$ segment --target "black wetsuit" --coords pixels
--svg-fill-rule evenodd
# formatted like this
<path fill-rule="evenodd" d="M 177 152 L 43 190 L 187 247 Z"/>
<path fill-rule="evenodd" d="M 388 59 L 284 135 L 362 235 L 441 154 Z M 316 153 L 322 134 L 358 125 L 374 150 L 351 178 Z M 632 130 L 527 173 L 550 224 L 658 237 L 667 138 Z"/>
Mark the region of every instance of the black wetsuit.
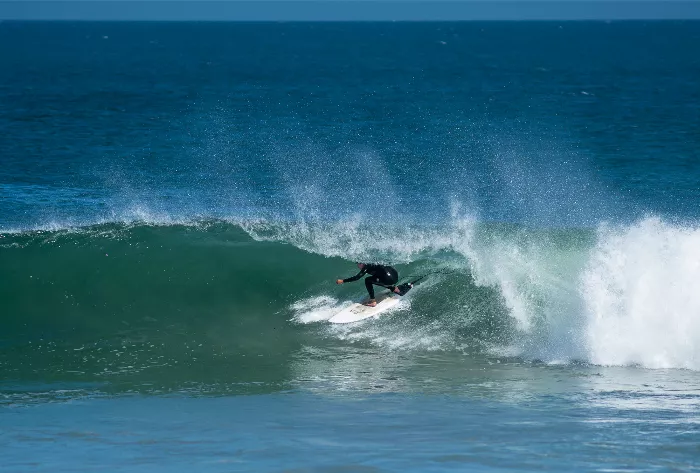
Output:
<path fill-rule="evenodd" d="M 398 273 L 393 267 L 373 264 L 365 264 L 364 266 L 358 274 L 352 277 L 343 280 L 344 283 L 348 282 L 352 282 L 359 279 L 364 275 L 368 273 L 369 277 L 365 278 L 365 284 L 371 300 L 375 298 L 374 285 L 385 287 L 393 290 L 395 285 L 398 281 Z"/>

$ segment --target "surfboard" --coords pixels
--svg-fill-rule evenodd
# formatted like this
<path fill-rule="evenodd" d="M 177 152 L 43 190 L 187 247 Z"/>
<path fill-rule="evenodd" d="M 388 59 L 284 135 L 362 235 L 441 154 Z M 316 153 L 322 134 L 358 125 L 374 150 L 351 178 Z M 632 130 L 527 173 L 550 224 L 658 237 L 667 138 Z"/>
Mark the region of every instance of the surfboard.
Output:
<path fill-rule="evenodd" d="M 376 316 L 399 303 L 400 297 L 389 293 L 376 297 L 377 305 L 373 307 L 366 306 L 360 303 L 354 303 L 333 316 L 327 320 L 331 323 L 341 324 L 355 322 L 371 317 Z"/>

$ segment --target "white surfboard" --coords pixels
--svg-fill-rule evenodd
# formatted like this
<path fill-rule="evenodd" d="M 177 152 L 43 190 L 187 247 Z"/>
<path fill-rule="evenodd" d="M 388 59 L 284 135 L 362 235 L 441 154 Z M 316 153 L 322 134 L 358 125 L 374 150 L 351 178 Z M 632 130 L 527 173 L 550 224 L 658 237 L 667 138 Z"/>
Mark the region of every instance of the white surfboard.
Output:
<path fill-rule="evenodd" d="M 377 304 L 375 307 L 371 307 L 358 303 L 354 303 L 328 319 L 329 322 L 339 324 L 355 322 L 371 317 L 376 316 L 381 313 L 398 304 L 400 299 L 398 295 L 389 293 L 377 297 Z"/>

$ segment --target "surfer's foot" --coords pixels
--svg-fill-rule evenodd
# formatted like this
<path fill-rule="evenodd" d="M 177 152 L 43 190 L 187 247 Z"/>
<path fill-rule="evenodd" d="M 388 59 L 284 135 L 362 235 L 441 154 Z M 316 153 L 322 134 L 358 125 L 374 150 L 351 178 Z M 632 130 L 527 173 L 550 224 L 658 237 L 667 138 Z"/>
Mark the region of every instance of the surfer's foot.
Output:
<path fill-rule="evenodd" d="M 364 304 L 365 305 L 371 307 L 375 307 L 377 304 L 376 300 L 374 299 L 370 299 L 369 301 Z"/>

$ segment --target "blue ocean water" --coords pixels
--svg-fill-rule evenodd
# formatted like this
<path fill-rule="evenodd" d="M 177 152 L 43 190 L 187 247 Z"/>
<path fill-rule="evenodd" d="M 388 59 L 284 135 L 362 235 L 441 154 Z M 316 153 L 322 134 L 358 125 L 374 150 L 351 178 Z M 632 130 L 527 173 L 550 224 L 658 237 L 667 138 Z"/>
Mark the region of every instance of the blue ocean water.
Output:
<path fill-rule="evenodd" d="M 700 22 L 234 23 L 136 23 L 4 22 L 0 24 L 0 192 L 0 455 L 8 471 L 451 471 L 456 470 L 690 471 L 698 469 L 700 393 L 700 263 L 700 86 Z M 394 264 L 403 280 L 430 273 L 391 313 L 356 324 L 335 327 L 325 320 L 364 293 L 362 284 L 335 286 L 335 278 L 353 275 L 357 260 Z"/>

